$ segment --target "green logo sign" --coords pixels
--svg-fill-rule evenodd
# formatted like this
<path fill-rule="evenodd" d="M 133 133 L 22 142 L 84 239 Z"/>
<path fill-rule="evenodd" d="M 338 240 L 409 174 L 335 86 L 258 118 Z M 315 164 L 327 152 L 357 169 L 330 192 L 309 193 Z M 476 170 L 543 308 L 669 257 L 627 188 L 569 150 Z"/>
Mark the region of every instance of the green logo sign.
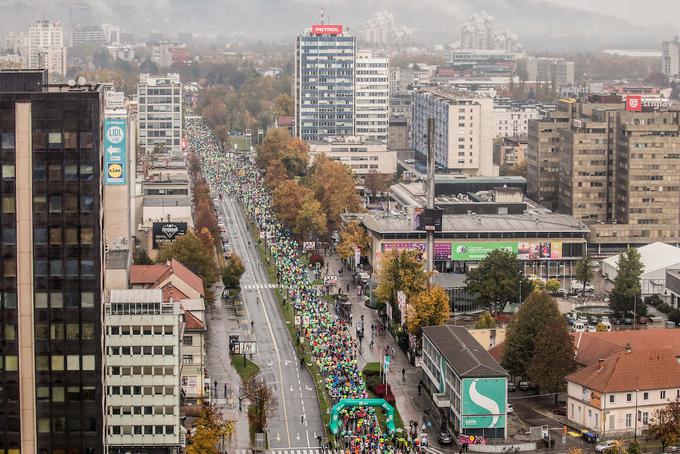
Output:
<path fill-rule="evenodd" d="M 462 428 L 500 428 L 505 427 L 506 421 L 506 406 L 507 380 L 504 378 L 480 378 L 476 379 L 463 379 L 463 393 Z"/>
<path fill-rule="evenodd" d="M 453 242 L 452 253 L 452 260 L 459 260 L 463 261 L 472 260 L 481 260 L 485 258 L 487 254 L 497 249 L 504 249 L 512 252 L 516 254 L 518 250 L 517 242 L 467 242 L 463 243 L 459 242 Z"/>

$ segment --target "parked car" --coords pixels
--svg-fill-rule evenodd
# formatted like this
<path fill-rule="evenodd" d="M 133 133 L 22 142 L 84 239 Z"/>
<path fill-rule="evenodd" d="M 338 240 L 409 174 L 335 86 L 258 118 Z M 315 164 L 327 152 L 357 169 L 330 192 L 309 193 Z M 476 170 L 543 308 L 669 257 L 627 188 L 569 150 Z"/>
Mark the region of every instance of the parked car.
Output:
<path fill-rule="evenodd" d="M 530 388 L 530 383 L 527 381 L 521 381 L 518 385 L 517 389 L 518 388 L 521 391 L 528 391 Z"/>
<path fill-rule="evenodd" d="M 507 386 L 508 392 L 513 392 L 517 390 L 515 383 L 509 380 Z"/>
<path fill-rule="evenodd" d="M 597 332 L 597 330 L 596 326 L 592 325 L 588 325 L 587 330 L 587 332 Z"/>
<path fill-rule="evenodd" d="M 638 321 L 638 323 L 644 325 L 648 323 L 648 319 L 645 317 L 640 317 Z"/>
<path fill-rule="evenodd" d="M 623 319 L 623 324 L 626 325 L 632 325 L 633 323 L 633 319 L 629 317 L 627 317 Z"/>
<path fill-rule="evenodd" d="M 553 411 L 554 414 L 557 415 L 563 416 L 567 416 L 567 407 L 565 406 L 559 406 L 561 407 L 556 407 Z"/>
<path fill-rule="evenodd" d="M 617 448 L 621 446 L 621 443 L 617 440 L 608 440 L 598 443 L 595 447 L 595 452 L 601 453 L 606 451 L 610 449 Z"/>
<path fill-rule="evenodd" d="M 452 435 L 447 431 L 441 431 L 438 435 L 438 439 L 439 443 L 443 445 L 447 445 L 452 443 L 453 439 Z"/>

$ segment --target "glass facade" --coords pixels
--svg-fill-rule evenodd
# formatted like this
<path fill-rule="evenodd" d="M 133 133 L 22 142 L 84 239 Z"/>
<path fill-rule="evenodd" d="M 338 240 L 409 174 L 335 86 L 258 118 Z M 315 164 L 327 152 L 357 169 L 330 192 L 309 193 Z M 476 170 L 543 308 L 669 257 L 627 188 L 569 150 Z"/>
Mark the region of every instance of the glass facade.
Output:
<path fill-rule="evenodd" d="M 0 160 L 3 178 L 0 182 L 0 198 L 15 200 L 14 162 L 15 101 L 31 102 L 32 167 L 33 265 L 36 420 L 38 453 L 103 453 L 103 427 L 101 300 L 102 289 L 100 148 L 101 120 L 100 116 L 101 92 L 95 89 L 76 91 L 62 90 L 27 93 L 0 93 Z M 16 332 L 17 316 L 17 275 L 16 216 L 9 209 L 0 216 L 0 238 L 2 274 L 0 278 L 2 341 L 0 349 L 3 365 L 0 369 L 0 453 L 19 448 L 19 397 L 17 363 L 18 349 Z"/>
<path fill-rule="evenodd" d="M 352 36 L 334 35 L 303 35 L 297 37 L 296 58 L 296 90 L 295 94 L 296 108 L 296 135 L 306 141 L 317 141 L 329 136 L 354 135 L 355 109 L 355 97 L 354 93 L 355 71 L 356 38 Z"/>

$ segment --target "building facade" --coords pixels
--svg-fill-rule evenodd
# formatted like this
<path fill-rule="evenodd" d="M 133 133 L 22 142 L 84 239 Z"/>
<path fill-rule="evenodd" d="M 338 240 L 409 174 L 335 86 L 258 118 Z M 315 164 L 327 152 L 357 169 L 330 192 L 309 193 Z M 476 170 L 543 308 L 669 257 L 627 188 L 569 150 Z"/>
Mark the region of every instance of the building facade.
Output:
<path fill-rule="evenodd" d="M 181 146 L 182 128 L 182 87 L 178 74 L 168 74 L 164 76 L 153 77 L 147 74 L 141 74 L 137 87 L 138 103 L 138 136 L 140 151 L 150 153 L 159 147 L 175 156 L 180 156 L 182 152 Z"/>
<path fill-rule="evenodd" d="M 528 124 L 529 120 L 541 118 L 541 112 L 538 105 L 534 104 L 519 104 L 502 100 L 495 100 L 493 109 L 495 126 L 494 137 L 510 137 L 514 138 L 521 137 L 526 137 L 528 134 Z"/>
<path fill-rule="evenodd" d="M 180 452 L 182 436 L 180 426 L 180 391 L 182 316 L 177 301 L 163 301 L 162 289 L 111 290 L 106 307 L 106 387 L 107 391 L 106 410 L 106 427 L 108 454 L 123 454 L 131 452 L 142 452 L 150 454 L 176 454 Z"/>
<path fill-rule="evenodd" d="M 40 20 L 35 24 L 29 26 L 28 37 L 28 46 L 25 64 L 27 68 L 43 68 L 48 70 L 48 74 L 52 77 L 59 76 L 62 78 L 66 76 L 67 66 L 67 52 L 64 40 L 64 32 L 61 23 L 47 20 Z"/>
<path fill-rule="evenodd" d="M 680 36 L 675 36 L 672 41 L 664 41 L 662 44 L 662 72 L 669 77 L 675 77 L 680 76 Z"/>
<path fill-rule="evenodd" d="M 568 86 L 574 84 L 574 62 L 565 60 L 564 58 L 538 57 L 528 57 L 526 60 L 526 67 L 528 80 L 536 82 L 547 82 L 552 84 L 556 87 Z"/>
<path fill-rule="evenodd" d="M 358 51 L 356 58 L 355 69 L 356 73 L 355 78 L 355 131 L 356 135 L 376 140 L 388 141 L 390 107 L 389 82 L 389 62 L 387 58 L 378 56 L 369 51 Z"/>
<path fill-rule="evenodd" d="M 295 135 L 304 140 L 320 140 L 327 136 L 350 135 L 355 134 L 355 78 L 356 38 L 343 33 L 343 25 L 314 25 L 305 34 L 297 36 L 295 59 Z"/>
<path fill-rule="evenodd" d="M 396 171 L 397 163 L 396 152 L 389 149 L 384 141 L 372 140 L 357 136 L 342 136 L 340 137 L 329 137 L 322 141 L 309 142 L 310 165 L 318 155 L 325 154 L 329 159 L 338 161 L 350 167 L 355 175 L 363 175 L 374 172 L 393 175 Z"/>
<path fill-rule="evenodd" d="M 433 118 L 435 125 L 434 151 L 436 165 L 445 172 L 467 176 L 498 176 L 498 168 L 493 165 L 493 134 L 494 124 L 493 99 L 467 91 L 451 91 L 438 88 L 421 89 L 414 94 L 412 106 L 411 146 L 422 161 L 427 155 L 428 139 L 428 118 Z"/>
<path fill-rule="evenodd" d="M 0 144 L 1 185 L 0 241 L 2 249 L 0 287 L 2 306 L 0 317 L 3 327 L 0 379 L 0 451 L 20 453 L 59 452 L 104 453 L 103 421 L 102 320 L 103 262 L 101 216 L 102 176 L 100 170 L 103 118 L 103 98 L 101 86 L 82 86 L 48 85 L 46 70 L 8 70 L 0 72 Z"/>

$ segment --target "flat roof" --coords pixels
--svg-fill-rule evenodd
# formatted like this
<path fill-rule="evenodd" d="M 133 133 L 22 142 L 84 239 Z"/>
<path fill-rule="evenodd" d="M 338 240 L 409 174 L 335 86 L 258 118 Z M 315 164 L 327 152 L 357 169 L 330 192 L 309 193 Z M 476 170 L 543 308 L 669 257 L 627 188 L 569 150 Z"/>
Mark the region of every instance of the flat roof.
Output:
<path fill-rule="evenodd" d="M 131 302 L 137 303 L 138 302 L 143 302 L 162 303 L 162 289 L 111 289 L 109 301 L 112 303 Z"/>
<path fill-rule="evenodd" d="M 442 232 L 458 232 L 462 233 L 473 232 L 506 232 L 510 233 L 527 232 L 563 232 L 567 231 L 589 233 L 588 228 L 577 219 L 568 215 L 553 213 L 534 213 L 530 214 L 498 215 L 478 214 L 471 215 L 465 214 L 444 214 L 442 221 Z M 366 214 L 357 214 L 357 218 L 361 220 L 367 229 L 377 233 L 421 233 L 413 229 L 411 216 L 402 213 L 396 214 L 378 215 L 370 213 Z"/>
<path fill-rule="evenodd" d="M 469 332 L 465 327 L 444 325 L 426 327 L 422 328 L 424 336 L 428 338 L 439 352 L 443 355 L 447 362 L 460 378 L 479 377 L 507 377 L 508 373 L 500 365 Z"/>

